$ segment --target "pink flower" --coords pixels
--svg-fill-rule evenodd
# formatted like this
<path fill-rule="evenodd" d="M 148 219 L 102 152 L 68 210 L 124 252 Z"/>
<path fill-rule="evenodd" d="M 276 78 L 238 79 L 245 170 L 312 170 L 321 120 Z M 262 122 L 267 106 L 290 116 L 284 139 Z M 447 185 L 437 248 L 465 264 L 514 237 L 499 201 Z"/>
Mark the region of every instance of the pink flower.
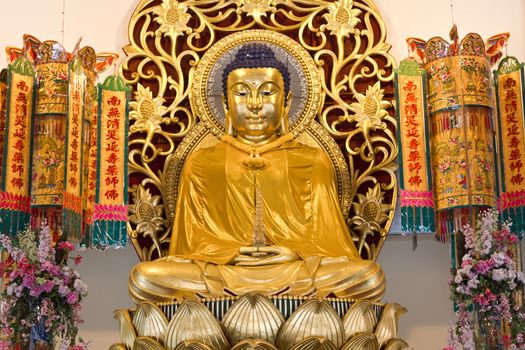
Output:
<path fill-rule="evenodd" d="M 58 247 L 59 249 L 69 251 L 73 251 L 75 248 L 73 244 L 67 241 L 66 241 L 58 243 Z"/>
<path fill-rule="evenodd" d="M 74 292 L 72 292 L 67 295 L 67 303 L 70 304 L 74 304 L 78 302 L 78 294 Z"/>
<path fill-rule="evenodd" d="M 74 261 L 75 265 L 77 265 L 81 263 L 82 261 L 82 256 L 78 255 L 79 256 L 74 257 Z"/>

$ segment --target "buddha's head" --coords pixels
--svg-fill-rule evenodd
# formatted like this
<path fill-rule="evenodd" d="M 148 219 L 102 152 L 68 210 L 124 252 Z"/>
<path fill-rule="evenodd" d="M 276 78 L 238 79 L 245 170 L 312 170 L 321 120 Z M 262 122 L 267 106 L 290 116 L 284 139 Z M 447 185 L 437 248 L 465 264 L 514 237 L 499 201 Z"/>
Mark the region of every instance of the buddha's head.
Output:
<path fill-rule="evenodd" d="M 223 75 L 227 133 L 235 136 L 242 141 L 253 143 L 262 143 L 288 132 L 288 112 L 291 95 L 289 91 L 290 80 L 289 73 L 285 65 L 277 59 L 269 46 L 262 44 L 246 44 L 240 48 L 234 59 L 225 69 Z"/>

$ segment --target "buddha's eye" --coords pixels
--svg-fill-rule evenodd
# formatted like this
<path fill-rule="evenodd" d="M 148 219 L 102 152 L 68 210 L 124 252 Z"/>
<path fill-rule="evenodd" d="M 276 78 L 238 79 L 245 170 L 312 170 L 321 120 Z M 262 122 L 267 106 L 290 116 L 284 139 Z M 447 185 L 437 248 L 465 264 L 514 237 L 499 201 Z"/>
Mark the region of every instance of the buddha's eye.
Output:
<path fill-rule="evenodd" d="M 238 85 L 233 86 L 230 91 L 236 96 L 244 97 L 249 95 L 249 91 L 246 86 L 245 86 L 241 84 L 236 84 Z"/>
<path fill-rule="evenodd" d="M 275 94 L 276 92 L 276 91 L 269 89 L 264 89 L 259 93 L 263 96 L 270 96 Z"/>

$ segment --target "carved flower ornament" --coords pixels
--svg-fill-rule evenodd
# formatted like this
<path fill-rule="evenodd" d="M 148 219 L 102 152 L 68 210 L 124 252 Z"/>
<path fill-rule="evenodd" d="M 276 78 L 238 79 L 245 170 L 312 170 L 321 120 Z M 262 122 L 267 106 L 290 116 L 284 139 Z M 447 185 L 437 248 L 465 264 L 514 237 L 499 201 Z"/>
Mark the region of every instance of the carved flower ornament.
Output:
<path fill-rule="evenodd" d="M 130 104 L 130 119 L 135 121 L 130 130 L 133 132 L 142 132 L 153 133 L 161 128 L 160 126 L 164 121 L 163 115 L 167 112 L 167 108 L 162 104 L 166 101 L 160 97 L 153 98 L 153 95 L 149 87 L 144 88 L 141 84 L 139 84 L 135 94 L 135 98 Z"/>
<path fill-rule="evenodd" d="M 386 109 L 390 106 L 389 102 L 383 100 L 383 90 L 380 89 L 380 83 L 378 82 L 372 86 L 369 86 L 365 95 L 358 93 L 354 95 L 359 102 L 352 103 L 351 106 L 355 113 L 353 118 L 357 126 L 363 129 L 366 135 L 370 129 L 374 130 L 378 128 L 384 129 L 386 126 L 382 119 L 389 115 Z"/>
<path fill-rule="evenodd" d="M 133 204 L 129 206 L 129 221 L 137 226 L 136 227 L 135 233 L 145 236 L 151 236 L 153 238 L 164 230 L 164 220 L 162 217 L 163 205 L 159 204 L 161 200 L 161 195 L 152 196 L 149 191 L 140 185 L 132 192 Z"/>
<path fill-rule="evenodd" d="M 266 16 L 268 12 L 275 12 L 276 10 L 275 5 L 283 0 L 240 0 L 239 3 L 241 11 L 247 13 L 248 16 L 252 16 L 257 20 L 261 18 Z"/>
<path fill-rule="evenodd" d="M 357 225 L 356 230 L 361 233 L 378 232 L 383 233 L 382 230 L 381 225 L 388 220 L 388 214 L 391 208 L 388 204 L 383 204 L 384 200 L 382 191 L 379 183 L 372 188 L 369 188 L 366 195 L 361 194 L 357 194 L 358 203 L 352 203 L 352 205 L 356 214 L 351 220 L 352 224 Z"/>
<path fill-rule="evenodd" d="M 328 6 L 329 13 L 322 16 L 328 22 L 320 27 L 321 31 L 325 29 L 330 30 L 330 34 L 340 37 L 349 37 L 350 34 L 357 33 L 355 27 L 361 21 L 358 17 L 362 11 L 358 9 L 353 9 L 353 0 L 339 0 Z"/>
<path fill-rule="evenodd" d="M 188 7 L 185 5 L 180 3 L 176 0 L 163 0 L 162 4 L 153 11 L 153 13 L 158 16 L 154 20 L 160 24 L 160 28 L 156 30 L 156 35 L 164 34 L 174 39 L 178 36 L 191 33 L 192 29 L 186 25 L 192 16 L 187 13 Z"/>

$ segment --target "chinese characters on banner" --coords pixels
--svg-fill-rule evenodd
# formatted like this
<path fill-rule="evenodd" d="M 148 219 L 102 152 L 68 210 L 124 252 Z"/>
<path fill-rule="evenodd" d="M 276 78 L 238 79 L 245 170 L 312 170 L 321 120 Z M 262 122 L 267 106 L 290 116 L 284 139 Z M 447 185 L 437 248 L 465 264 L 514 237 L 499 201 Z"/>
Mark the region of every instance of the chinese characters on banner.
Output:
<path fill-rule="evenodd" d="M 108 245 L 117 246 L 124 246 L 127 239 L 126 235 L 127 207 L 127 158 L 128 102 L 131 89 L 125 84 L 122 78 L 115 76 L 109 76 L 103 84 L 99 85 L 99 105 L 98 128 L 99 147 L 97 157 L 98 166 L 97 179 L 97 190 L 93 214 L 92 235 L 92 245 L 96 247 L 103 247 Z"/>
<path fill-rule="evenodd" d="M 32 130 L 32 105 L 34 90 L 34 71 L 31 64 L 27 58 L 23 57 L 16 60 L 9 68 L 9 91 L 7 99 L 9 107 L 7 111 L 4 150 L 4 157 L 2 185 L 0 195 L 0 232 L 5 234 L 12 235 L 21 230 L 29 223 L 30 215 L 30 175 L 31 139 L 30 130 Z"/>
<path fill-rule="evenodd" d="M 523 66 L 513 57 L 508 57 L 501 62 L 498 69 L 495 73 L 499 122 L 500 161 L 504 166 L 500 166 L 501 178 L 499 205 L 504 219 L 511 219 L 513 223 L 512 230 L 519 234 L 525 232 L 525 157 L 525 140 L 523 106 Z"/>
<path fill-rule="evenodd" d="M 419 232 L 434 232 L 434 205 L 432 191 L 432 186 L 428 156 L 429 152 L 426 124 L 425 88 L 424 81 L 426 77 L 425 71 L 413 60 L 403 60 L 395 73 L 397 96 L 397 113 L 400 136 L 400 147 L 399 158 L 402 165 L 400 172 L 400 201 L 401 229 L 402 233 Z"/>
<path fill-rule="evenodd" d="M 85 95 L 85 77 L 82 68 L 81 62 L 79 56 L 70 63 L 69 78 L 69 91 L 68 122 L 66 134 L 66 157 L 64 191 L 63 219 L 63 229 L 71 237 L 75 237 L 79 241 L 82 237 L 82 172 L 83 118 L 83 114 Z"/>
<path fill-rule="evenodd" d="M 7 69 L 3 69 L 0 75 L 0 169 L 4 161 L 3 160 L 4 136 L 5 128 L 6 124 L 7 102 Z M 1 171 L 0 173 L 0 184 L 1 182 Z"/>

